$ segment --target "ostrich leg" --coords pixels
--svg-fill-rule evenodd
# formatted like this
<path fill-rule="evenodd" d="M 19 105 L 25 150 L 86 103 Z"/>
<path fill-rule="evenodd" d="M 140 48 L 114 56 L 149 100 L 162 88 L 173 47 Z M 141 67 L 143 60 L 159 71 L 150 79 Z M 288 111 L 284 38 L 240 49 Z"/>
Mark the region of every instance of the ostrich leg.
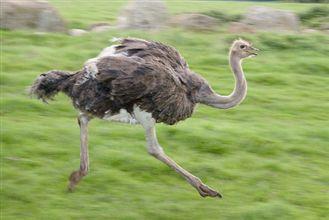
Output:
<path fill-rule="evenodd" d="M 80 128 L 80 152 L 80 169 L 72 172 L 69 178 L 70 184 L 69 182 L 68 189 L 72 192 L 74 188 L 79 182 L 83 177 L 87 175 L 89 167 L 88 144 L 88 123 L 90 119 L 87 115 L 86 115 L 82 113 L 78 116 L 78 121 Z"/>
<path fill-rule="evenodd" d="M 173 160 L 165 154 L 162 148 L 158 143 L 156 136 L 155 129 L 155 127 L 151 127 L 146 129 L 146 133 L 147 145 L 149 154 L 150 154 L 159 160 L 163 162 L 173 169 L 188 181 L 192 186 L 196 188 L 201 196 L 204 197 L 208 196 L 213 197 L 222 197 L 221 194 L 207 186 L 197 177 L 193 175 L 180 166 Z"/>
<path fill-rule="evenodd" d="M 145 130 L 147 143 L 147 147 L 148 153 L 169 166 L 169 167 L 173 169 L 183 177 L 195 188 L 196 188 L 199 193 L 202 197 L 210 196 L 211 197 L 217 197 L 221 198 L 222 196 L 221 194 L 207 186 L 197 177 L 193 175 L 177 164 L 176 162 L 166 155 L 162 148 L 159 144 L 156 135 L 155 125 L 155 121 L 152 117 L 151 114 L 138 111 L 134 111 L 135 116 L 137 120 L 141 123 Z"/>

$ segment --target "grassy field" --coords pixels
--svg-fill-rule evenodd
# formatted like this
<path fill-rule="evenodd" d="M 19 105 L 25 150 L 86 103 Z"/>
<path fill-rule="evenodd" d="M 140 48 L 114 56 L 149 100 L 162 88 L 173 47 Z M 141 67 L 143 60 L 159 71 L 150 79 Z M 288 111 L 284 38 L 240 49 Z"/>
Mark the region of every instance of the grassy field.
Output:
<path fill-rule="evenodd" d="M 66 188 L 68 174 L 79 166 L 79 130 L 76 121 L 76 113 L 67 97 L 61 94 L 49 106 L 27 96 L 25 90 L 40 73 L 53 69 L 74 70 L 81 68 L 85 60 L 96 55 L 113 36 L 131 36 L 157 40 L 175 46 L 187 60 L 191 68 L 206 78 L 217 92 L 229 94 L 235 83 L 228 67 L 227 54 L 231 41 L 237 37 L 220 31 L 209 33 L 200 33 L 171 29 L 160 32 L 124 31 L 112 31 L 76 37 L 58 34 L 37 35 L 30 32 L 17 32 L 1 31 L 1 84 L 1 219 L 80 219 L 220 219 L 229 220 L 278 219 L 282 220 L 301 219 L 328 219 L 329 183 L 328 143 L 329 71 L 328 61 L 329 47 L 329 36 L 320 34 L 302 35 L 260 33 L 256 35 L 241 35 L 263 51 L 258 57 L 244 61 L 244 67 L 248 83 L 248 94 L 246 99 L 239 107 L 229 110 L 219 110 L 200 105 L 192 118 L 173 126 L 157 125 L 159 141 L 169 155 L 184 167 L 202 179 L 208 185 L 217 189 L 224 195 L 224 199 L 201 198 L 198 193 L 173 171 L 146 153 L 143 130 L 139 127 L 93 120 L 90 125 L 90 173 L 80 184 L 74 193 L 67 193 Z M 85 27 L 94 22 L 114 19 L 123 2 L 113 2 L 105 6 L 104 1 L 89 2 L 81 0 L 77 7 L 58 0 L 52 0 L 72 27 Z M 243 11 L 244 6 L 253 3 L 209 2 L 197 2 L 185 9 L 183 4 L 170 1 L 168 6 L 173 14 L 183 11 L 209 10 L 215 7 Z M 280 8 L 303 10 L 313 6 L 308 4 L 270 4 Z"/>
<path fill-rule="evenodd" d="M 62 15 L 68 20 L 69 27 L 74 28 L 86 28 L 93 23 L 102 21 L 114 23 L 121 9 L 129 1 L 112 0 L 109 5 L 108 1 L 102 0 L 89 1 L 83 0 L 50 0 L 59 10 Z M 241 2 L 219 1 L 204 1 L 182 0 L 168 0 L 166 1 L 170 14 L 176 14 L 186 12 L 206 12 L 212 10 L 217 10 L 231 14 L 240 14 L 246 11 L 250 6 L 265 6 L 297 12 L 302 12 L 314 6 L 319 6 L 323 7 L 324 4 L 313 4 L 288 3 L 266 2 Z"/>

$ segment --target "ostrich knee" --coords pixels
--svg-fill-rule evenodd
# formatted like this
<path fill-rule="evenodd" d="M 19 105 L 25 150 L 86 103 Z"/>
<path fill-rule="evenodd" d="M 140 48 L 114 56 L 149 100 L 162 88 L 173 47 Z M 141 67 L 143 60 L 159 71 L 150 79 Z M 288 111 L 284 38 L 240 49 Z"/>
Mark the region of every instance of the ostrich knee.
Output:
<path fill-rule="evenodd" d="M 147 149 L 149 154 L 154 157 L 159 159 L 160 157 L 164 155 L 164 152 L 161 146 L 157 145 L 155 146 L 151 145 L 153 146 L 148 146 L 148 148 Z"/>
<path fill-rule="evenodd" d="M 81 176 L 86 176 L 88 173 L 88 168 L 81 168 L 80 166 L 80 171 L 79 169 Z"/>

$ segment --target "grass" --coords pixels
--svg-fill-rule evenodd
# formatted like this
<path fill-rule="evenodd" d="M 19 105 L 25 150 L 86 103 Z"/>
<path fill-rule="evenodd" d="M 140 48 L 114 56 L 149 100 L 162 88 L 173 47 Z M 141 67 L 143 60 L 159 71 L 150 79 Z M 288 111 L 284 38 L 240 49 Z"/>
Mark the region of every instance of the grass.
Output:
<path fill-rule="evenodd" d="M 102 0 L 89 1 L 83 0 L 50 0 L 50 2 L 58 8 L 60 12 L 68 22 L 68 26 L 71 28 L 86 28 L 91 24 L 97 22 L 107 22 L 114 23 L 120 11 L 128 1 L 112 0 L 110 4 L 108 1 Z M 206 12 L 210 10 L 219 11 L 235 15 L 245 13 L 249 7 L 256 6 L 265 6 L 297 12 L 303 12 L 312 7 L 316 6 L 323 7 L 324 4 L 308 3 L 309 4 L 291 3 L 265 2 L 254 2 L 214 1 L 172 0 L 168 0 L 166 1 L 170 14 L 174 14 L 194 12 Z"/>
<path fill-rule="evenodd" d="M 176 47 L 188 62 L 191 68 L 206 78 L 215 90 L 223 94 L 229 94 L 234 84 L 227 62 L 227 52 L 230 44 L 237 36 L 227 34 L 220 30 L 209 33 L 199 33 L 176 29 L 169 29 L 161 32 L 119 31 L 90 34 L 80 37 L 74 37 L 58 34 L 37 35 L 30 32 L 2 31 L 1 82 L 1 165 L 2 170 L 1 219 L 225 219 L 263 219 L 328 219 L 328 184 L 329 180 L 328 165 L 328 101 L 329 69 L 328 65 L 329 35 L 314 34 L 310 35 L 275 34 L 241 35 L 263 51 L 257 58 L 244 61 L 244 67 L 248 83 L 248 94 L 246 99 L 239 107 L 229 110 L 219 110 L 200 105 L 192 118 L 173 126 L 157 125 L 159 141 L 171 157 L 209 185 L 219 190 L 225 196 L 222 200 L 200 198 L 196 191 L 170 169 L 146 154 L 143 130 L 139 127 L 93 120 L 90 125 L 90 173 L 80 184 L 74 193 L 66 193 L 67 176 L 79 166 L 79 132 L 76 120 L 76 113 L 67 97 L 61 94 L 49 106 L 27 96 L 25 90 L 40 73 L 53 69 L 78 70 L 88 58 L 95 56 L 113 36 L 133 36 L 161 41 Z M 114 18 L 122 2 L 115 2 L 105 10 L 103 0 L 92 3 L 81 1 L 78 7 L 52 0 L 72 26 L 87 27 L 90 23 Z M 172 13 L 194 10 L 209 10 L 222 5 L 229 10 L 236 6 L 238 12 L 251 3 L 211 2 L 198 2 L 185 9 L 178 3 L 168 2 Z M 308 4 L 294 4 L 298 9 L 312 7 Z M 287 4 L 272 4 L 282 8 Z"/>
<path fill-rule="evenodd" d="M 302 22 L 306 25 L 312 27 L 320 27 L 321 29 L 321 25 L 329 23 L 329 7 L 313 7 L 306 11 L 300 13 L 299 16 Z"/>

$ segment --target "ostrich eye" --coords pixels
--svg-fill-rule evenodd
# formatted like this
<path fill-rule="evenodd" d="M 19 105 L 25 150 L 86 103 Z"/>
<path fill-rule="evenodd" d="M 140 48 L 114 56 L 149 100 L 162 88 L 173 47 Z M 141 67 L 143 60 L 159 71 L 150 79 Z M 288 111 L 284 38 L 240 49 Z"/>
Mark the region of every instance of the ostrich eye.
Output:
<path fill-rule="evenodd" d="M 240 48 L 243 49 L 247 46 L 244 45 L 240 45 Z"/>

